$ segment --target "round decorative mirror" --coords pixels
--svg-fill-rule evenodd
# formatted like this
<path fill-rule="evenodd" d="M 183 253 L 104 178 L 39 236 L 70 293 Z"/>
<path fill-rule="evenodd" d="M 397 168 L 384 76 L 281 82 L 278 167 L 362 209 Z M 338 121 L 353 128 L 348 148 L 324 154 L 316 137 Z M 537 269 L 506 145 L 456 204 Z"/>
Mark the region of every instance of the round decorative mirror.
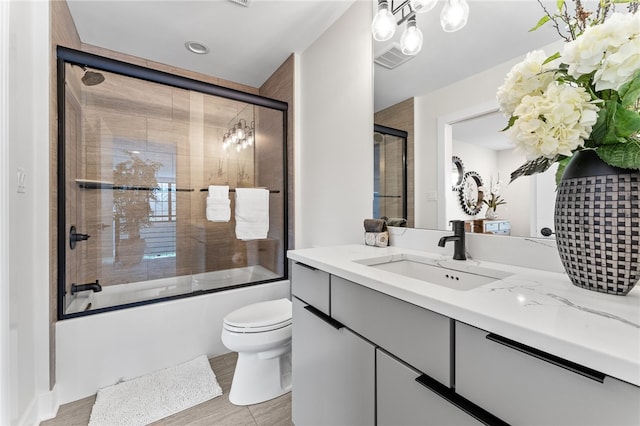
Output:
<path fill-rule="evenodd" d="M 459 189 L 459 197 L 461 206 L 464 212 L 469 215 L 475 215 L 479 213 L 483 205 L 484 191 L 482 178 L 476 171 L 470 171 L 463 174 L 462 182 Z"/>
<path fill-rule="evenodd" d="M 452 184 L 452 190 L 457 191 L 461 188 L 464 176 L 464 166 L 462 160 L 457 156 L 452 156 L 452 174 L 451 178 Z"/>

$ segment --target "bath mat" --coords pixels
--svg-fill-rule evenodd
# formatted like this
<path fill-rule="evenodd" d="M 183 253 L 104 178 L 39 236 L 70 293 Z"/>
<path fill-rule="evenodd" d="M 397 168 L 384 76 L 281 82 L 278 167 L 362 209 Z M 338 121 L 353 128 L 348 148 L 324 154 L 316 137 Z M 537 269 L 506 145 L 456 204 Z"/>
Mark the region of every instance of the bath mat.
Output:
<path fill-rule="evenodd" d="M 103 388 L 99 390 L 90 417 L 89 426 L 122 426 L 145 425 L 196 405 L 221 395 L 222 391 L 211 368 L 207 357 L 203 355 L 195 359 L 183 364 L 158 371 L 110 386 Z"/>

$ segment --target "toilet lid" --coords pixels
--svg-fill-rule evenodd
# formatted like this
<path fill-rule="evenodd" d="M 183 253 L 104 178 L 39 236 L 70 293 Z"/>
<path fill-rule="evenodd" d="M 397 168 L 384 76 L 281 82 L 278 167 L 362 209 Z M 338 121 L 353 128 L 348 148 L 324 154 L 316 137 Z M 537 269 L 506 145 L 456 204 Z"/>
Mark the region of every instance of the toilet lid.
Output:
<path fill-rule="evenodd" d="M 288 299 L 284 298 L 283 299 L 261 302 L 245 306 L 230 313 L 224 318 L 224 328 L 230 331 L 239 332 L 261 332 L 268 331 L 284 327 L 291 324 L 292 312 L 292 307 L 291 303 Z"/>

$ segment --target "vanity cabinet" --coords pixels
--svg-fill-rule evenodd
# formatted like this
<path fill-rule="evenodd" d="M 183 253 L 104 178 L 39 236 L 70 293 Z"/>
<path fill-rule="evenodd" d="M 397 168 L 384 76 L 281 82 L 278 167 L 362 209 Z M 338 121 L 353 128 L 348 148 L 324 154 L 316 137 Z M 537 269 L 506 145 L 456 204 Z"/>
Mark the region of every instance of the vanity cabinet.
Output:
<path fill-rule="evenodd" d="M 640 425 L 640 388 L 582 366 L 474 327 L 461 323 L 455 323 L 455 352 L 456 392 L 511 424 L 528 425 Z"/>
<path fill-rule="evenodd" d="M 331 316 L 370 341 L 447 386 L 451 384 L 451 334 L 452 322 L 449 318 L 336 276 L 331 276 Z"/>
<path fill-rule="evenodd" d="M 293 308 L 292 365 L 293 370 L 292 401 L 292 422 L 298 426 L 317 425 L 375 425 L 375 347 L 318 309 L 296 298 L 294 292 Z"/>
<path fill-rule="evenodd" d="M 416 380 L 423 374 L 379 349 L 376 352 L 376 378 L 377 426 L 383 426 L 450 425 L 454 426 L 477 425 L 483 424 Z"/>
<path fill-rule="evenodd" d="M 292 266 L 291 274 L 292 278 L 292 293 L 301 300 L 311 305 L 322 312 L 328 315 L 330 314 L 329 308 L 330 302 L 330 274 L 302 263 L 294 262 Z"/>

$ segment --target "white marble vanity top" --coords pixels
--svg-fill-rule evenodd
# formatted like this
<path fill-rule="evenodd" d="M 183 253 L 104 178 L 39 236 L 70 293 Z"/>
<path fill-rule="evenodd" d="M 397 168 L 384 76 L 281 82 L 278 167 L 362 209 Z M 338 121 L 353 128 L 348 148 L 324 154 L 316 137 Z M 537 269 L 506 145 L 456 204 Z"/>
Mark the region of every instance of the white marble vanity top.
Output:
<path fill-rule="evenodd" d="M 397 247 L 378 248 L 361 245 L 338 246 L 288 251 L 289 258 L 471 325 L 509 338 L 591 368 L 640 387 L 640 286 L 636 286 L 627 296 L 617 296 L 594 292 L 574 286 L 564 274 L 476 260 L 454 261 L 464 264 L 496 269 L 514 274 L 500 280 L 466 291 L 452 289 L 378 269 L 356 262 L 368 258 L 405 254 L 451 260 L 449 256 Z"/>

